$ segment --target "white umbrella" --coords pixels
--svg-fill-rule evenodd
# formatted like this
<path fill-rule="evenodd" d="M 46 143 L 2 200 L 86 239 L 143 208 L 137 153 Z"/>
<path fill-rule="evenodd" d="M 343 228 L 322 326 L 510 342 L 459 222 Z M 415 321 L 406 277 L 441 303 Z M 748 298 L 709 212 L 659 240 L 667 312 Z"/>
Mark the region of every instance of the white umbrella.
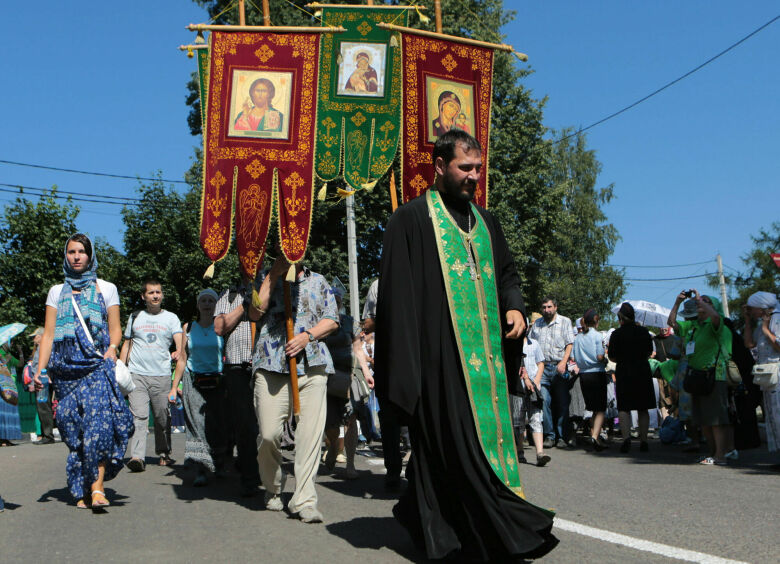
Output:
<path fill-rule="evenodd" d="M 10 340 L 19 334 L 23 332 L 27 325 L 20 323 L 12 323 L 7 325 L 0 327 L 0 345 L 10 342 Z"/>
<path fill-rule="evenodd" d="M 640 300 L 628 300 L 627 302 L 634 308 L 635 314 L 635 320 L 639 325 L 663 328 L 667 327 L 667 320 L 671 312 L 670 309 L 651 302 Z M 613 307 L 612 312 L 617 314 L 620 308 L 620 305 Z"/>

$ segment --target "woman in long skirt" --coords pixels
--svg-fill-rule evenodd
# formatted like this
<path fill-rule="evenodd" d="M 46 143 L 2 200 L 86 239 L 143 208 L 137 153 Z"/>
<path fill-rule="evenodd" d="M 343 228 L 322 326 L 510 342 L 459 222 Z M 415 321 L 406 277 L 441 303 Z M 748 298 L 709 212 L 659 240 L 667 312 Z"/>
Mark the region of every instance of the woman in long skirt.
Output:
<path fill-rule="evenodd" d="M 184 407 L 186 428 L 185 463 L 197 467 L 193 486 L 205 486 L 208 481 L 207 471 L 220 472 L 225 461 L 227 446 L 224 419 L 225 389 L 221 377 L 223 366 L 223 338 L 214 332 L 214 312 L 218 296 L 213 289 L 205 289 L 200 292 L 197 299 L 198 320 L 183 326 L 185 342 L 178 360 L 172 387 L 169 393 L 169 401 L 174 404 L 178 390 L 178 383 L 182 381 L 182 402 Z"/>
<path fill-rule="evenodd" d="M 38 369 L 34 378 L 36 390 L 41 390 L 41 370 L 46 369 L 59 399 L 56 420 L 62 438 L 69 450 L 66 469 L 68 485 L 71 493 L 77 501 L 77 507 L 99 509 L 109 505 L 102 485 L 117 475 L 123 465 L 123 457 L 129 437 L 134 428 L 132 416 L 115 380 L 116 353 L 121 337 L 118 293 L 115 285 L 97 278 L 96 272 L 98 264 L 91 241 L 85 234 L 75 234 L 66 241 L 63 265 L 65 282 L 51 287 L 46 303 L 45 328 L 40 348 Z"/>

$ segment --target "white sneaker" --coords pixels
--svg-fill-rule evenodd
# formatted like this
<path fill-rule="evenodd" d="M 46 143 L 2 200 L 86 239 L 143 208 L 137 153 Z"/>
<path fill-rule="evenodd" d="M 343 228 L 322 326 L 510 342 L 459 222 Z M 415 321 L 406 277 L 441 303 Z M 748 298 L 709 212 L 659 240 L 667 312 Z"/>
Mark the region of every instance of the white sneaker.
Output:
<path fill-rule="evenodd" d="M 265 506 L 267 510 L 272 511 L 283 511 L 284 507 L 283 502 L 281 498 L 278 494 L 273 494 L 269 492 L 265 492 Z"/>
<path fill-rule="evenodd" d="M 299 516 L 302 522 L 307 523 L 322 523 L 324 518 L 321 512 L 319 512 L 316 506 L 306 506 L 299 511 Z"/>

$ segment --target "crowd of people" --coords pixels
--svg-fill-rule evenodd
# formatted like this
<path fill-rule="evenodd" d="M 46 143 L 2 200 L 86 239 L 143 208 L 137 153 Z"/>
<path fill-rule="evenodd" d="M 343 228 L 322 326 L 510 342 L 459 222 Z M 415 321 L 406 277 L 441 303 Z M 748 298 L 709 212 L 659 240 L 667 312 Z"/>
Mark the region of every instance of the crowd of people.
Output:
<path fill-rule="evenodd" d="M 388 490 L 398 491 L 407 449 L 407 487 L 393 512 L 428 558 L 458 557 L 486 561 L 543 556 L 559 542 L 551 533 L 553 513 L 526 501 L 518 465 L 555 463 L 552 449 L 584 447 L 600 454 L 610 448 L 609 433 L 620 427 L 619 452 L 628 453 L 636 436 L 640 453 L 650 451 L 649 430 L 655 426 L 661 439 L 698 450 L 706 440 L 705 465 L 725 465 L 743 449 L 759 446 L 756 407 L 762 406 L 770 452 L 780 452 L 780 394 L 776 387 L 780 326 L 776 295 L 762 291 L 752 295 L 743 311 L 745 328 L 740 336 L 716 298 L 690 291 L 679 294 L 665 323 L 655 334 L 638 323 L 630 302 L 618 309 L 619 327 L 601 332 L 598 308 L 587 309 L 575 322 L 559 313 L 556 297 L 546 296 L 528 319 L 517 272 L 499 222 L 487 211 L 470 204 L 481 172 L 481 147 L 471 135 L 455 129 L 438 138 L 434 151 L 435 187 L 394 214 L 385 231 L 380 276 L 369 288 L 360 326 L 342 310 L 343 288 L 301 264 L 290 265 L 277 245 L 271 267 L 220 292 L 206 287 L 195 296 L 197 319 L 183 324 L 176 314 L 165 309 L 163 284 L 148 278 L 140 289 L 144 308 L 131 313 L 122 331 L 117 286 L 97 277 L 98 260 L 90 238 L 76 233 L 64 243 L 63 282 L 52 287 L 46 301 L 44 326 L 31 333 L 36 347 L 28 366 L 31 390 L 53 392 L 37 403 L 42 435 L 36 445 L 54 444 L 53 420 L 68 451 L 65 476 L 76 507 L 104 511 L 110 504 L 103 485 L 125 466 L 136 475 L 145 472 L 150 411 L 153 417 L 154 449 L 159 466 L 173 465 L 171 410 L 182 409 L 186 434 L 183 458 L 191 487 L 204 487 L 215 476 L 224 476 L 235 452 L 241 496 L 262 495 L 266 510 L 285 510 L 284 449 L 293 442 L 295 487 L 286 509 L 306 523 L 323 522 L 314 480 L 322 469 L 331 474 L 341 462 L 346 480 L 359 477 L 354 461 L 359 440 L 381 439 Z M 13 407 L 0 401 L 0 442 L 10 445 L 20 417 Z M 0 361 L 8 372 L 26 363 L 3 346 Z M 117 375 L 123 363 L 131 373 L 131 387 L 120 387 Z M 753 382 L 754 365 L 776 375 Z M 524 442 L 533 446 L 534 461 L 525 459 Z"/>

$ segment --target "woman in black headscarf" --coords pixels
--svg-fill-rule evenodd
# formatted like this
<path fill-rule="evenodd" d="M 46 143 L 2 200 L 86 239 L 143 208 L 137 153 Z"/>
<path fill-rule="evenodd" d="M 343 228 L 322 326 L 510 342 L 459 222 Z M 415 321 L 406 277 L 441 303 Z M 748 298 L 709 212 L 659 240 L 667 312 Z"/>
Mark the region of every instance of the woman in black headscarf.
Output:
<path fill-rule="evenodd" d="M 631 440 L 630 432 L 631 418 L 630 411 L 637 410 L 640 436 L 640 451 L 645 452 L 649 449 L 647 441 L 649 422 L 649 409 L 653 409 L 656 403 L 651 371 L 648 359 L 653 352 L 652 337 L 647 329 L 635 323 L 634 319 L 635 315 L 633 307 L 627 302 L 621 305 L 618 315 L 621 326 L 614 331 L 610 339 L 608 351 L 609 359 L 616 363 L 616 392 L 621 432 L 624 440 L 619 451 L 624 453 L 629 451 Z"/>

